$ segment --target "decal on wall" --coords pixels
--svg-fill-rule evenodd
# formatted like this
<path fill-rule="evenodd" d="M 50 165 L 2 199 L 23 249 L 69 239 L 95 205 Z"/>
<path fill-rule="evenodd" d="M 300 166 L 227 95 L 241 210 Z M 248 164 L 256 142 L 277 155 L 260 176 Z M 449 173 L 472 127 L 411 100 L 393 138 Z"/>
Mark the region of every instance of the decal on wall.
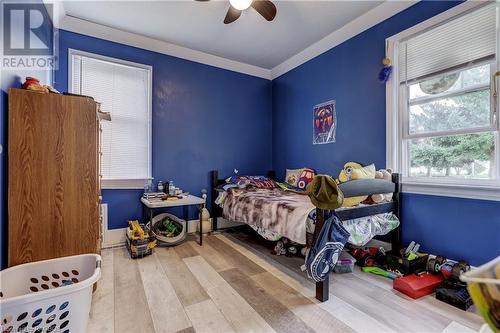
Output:
<path fill-rule="evenodd" d="M 323 144 L 335 142 L 335 136 L 337 121 L 336 117 L 335 100 L 331 100 L 314 106 L 313 111 L 313 144 Z"/>

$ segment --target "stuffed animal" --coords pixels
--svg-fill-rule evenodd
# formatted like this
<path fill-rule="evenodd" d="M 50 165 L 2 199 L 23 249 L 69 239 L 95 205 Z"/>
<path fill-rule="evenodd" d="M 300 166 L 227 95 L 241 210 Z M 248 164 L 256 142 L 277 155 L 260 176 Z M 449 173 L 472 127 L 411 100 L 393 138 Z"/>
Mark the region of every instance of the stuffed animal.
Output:
<path fill-rule="evenodd" d="M 379 203 L 388 202 L 392 201 L 393 195 L 393 193 L 387 193 L 383 194 L 375 194 L 371 196 L 372 201 L 375 203 Z M 376 171 L 375 176 L 376 179 L 382 179 L 390 181 L 392 180 L 392 170 L 390 169 L 381 169 L 378 171 Z"/>
<path fill-rule="evenodd" d="M 364 167 L 360 164 L 355 162 L 347 162 L 341 171 L 337 180 L 337 183 L 344 183 L 351 180 L 366 179 L 371 179 L 375 178 L 376 169 L 374 164 L 369 165 Z M 357 205 L 368 198 L 368 196 L 358 196 L 354 197 L 345 197 L 343 202 L 342 207 L 351 207 Z"/>

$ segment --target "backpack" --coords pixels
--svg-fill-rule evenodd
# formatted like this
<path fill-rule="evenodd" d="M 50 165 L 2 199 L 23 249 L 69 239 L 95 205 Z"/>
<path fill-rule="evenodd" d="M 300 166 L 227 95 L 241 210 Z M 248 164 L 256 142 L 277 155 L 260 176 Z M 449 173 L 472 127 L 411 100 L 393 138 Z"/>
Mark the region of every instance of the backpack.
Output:
<path fill-rule="evenodd" d="M 334 210 L 331 215 L 325 222 L 316 242 L 307 254 L 305 266 L 309 277 L 317 282 L 324 281 L 336 265 L 338 258 L 350 236 L 349 232 L 343 227 L 340 219 Z"/>

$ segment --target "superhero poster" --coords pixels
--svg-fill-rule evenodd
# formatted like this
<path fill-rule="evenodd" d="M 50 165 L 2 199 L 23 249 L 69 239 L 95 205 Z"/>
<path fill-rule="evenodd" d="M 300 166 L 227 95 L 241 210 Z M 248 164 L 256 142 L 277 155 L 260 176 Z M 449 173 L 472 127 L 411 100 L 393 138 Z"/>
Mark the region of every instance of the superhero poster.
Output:
<path fill-rule="evenodd" d="M 336 117 L 335 100 L 333 100 L 314 106 L 313 111 L 313 144 L 324 144 L 331 143 L 335 142 L 335 136 L 337 121 Z"/>

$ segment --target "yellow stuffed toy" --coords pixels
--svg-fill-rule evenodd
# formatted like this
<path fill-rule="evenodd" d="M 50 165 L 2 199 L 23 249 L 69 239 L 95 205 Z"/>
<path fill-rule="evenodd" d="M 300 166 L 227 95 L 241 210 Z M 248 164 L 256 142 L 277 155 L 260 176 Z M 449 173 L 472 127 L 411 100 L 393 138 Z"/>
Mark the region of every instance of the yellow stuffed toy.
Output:
<path fill-rule="evenodd" d="M 344 183 L 351 180 L 366 179 L 374 179 L 376 171 L 374 163 L 364 167 L 360 164 L 355 162 L 347 162 L 344 166 L 339 175 L 337 181 L 339 184 Z M 359 196 L 355 197 L 345 197 L 343 202 L 342 207 L 352 207 L 357 205 L 368 198 L 368 196 Z"/>

